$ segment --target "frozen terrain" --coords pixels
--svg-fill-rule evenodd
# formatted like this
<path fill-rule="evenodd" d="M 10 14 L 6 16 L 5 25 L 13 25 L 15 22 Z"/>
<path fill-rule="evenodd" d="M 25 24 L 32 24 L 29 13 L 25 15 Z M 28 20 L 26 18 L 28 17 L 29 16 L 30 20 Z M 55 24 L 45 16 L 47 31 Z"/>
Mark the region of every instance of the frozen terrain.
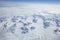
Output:
<path fill-rule="evenodd" d="M 31 3 L 0 3 L 3 5 L 0 5 L 0 40 L 60 40 L 60 5 L 53 5 L 49 4 L 51 5 L 45 4 Z"/>

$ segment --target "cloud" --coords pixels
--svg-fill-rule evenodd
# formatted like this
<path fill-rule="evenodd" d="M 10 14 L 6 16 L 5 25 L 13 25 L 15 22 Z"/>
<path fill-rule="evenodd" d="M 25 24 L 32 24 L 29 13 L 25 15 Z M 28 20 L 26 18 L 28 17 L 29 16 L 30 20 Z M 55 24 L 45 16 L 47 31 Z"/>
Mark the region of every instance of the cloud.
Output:
<path fill-rule="evenodd" d="M 57 14 L 60 13 L 60 5 L 51 5 L 51 4 L 40 4 L 40 3 L 16 3 L 16 2 L 7 2 L 5 3 L 4 1 L 3 3 L 0 3 L 0 16 L 6 15 L 6 16 L 10 16 L 10 17 L 14 15 L 32 15 L 32 14 L 38 14 L 43 12 L 48 12 L 49 13 L 55 14 L 55 13 Z M 58 39 L 59 40 L 59 37 L 57 37 L 52 33 L 52 31 L 50 31 L 50 30 L 52 30 L 52 29 L 49 29 L 49 31 L 47 31 L 48 29 L 44 31 L 42 31 L 42 29 L 40 29 L 40 31 L 38 31 L 38 29 L 34 32 L 35 34 L 33 36 L 36 34 L 36 35 L 39 35 L 38 32 L 42 33 L 40 34 L 42 37 L 41 37 L 42 40 L 44 40 L 45 38 L 44 35 L 47 37 L 48 40 L 50 38 L 52 40 L 51 38 L 53 38 L 53 40 L 54 40 L 54 38 L 57 40 Z M 20 35 L 18 38 L 20 38 L 20 36 L 21 36 L 21 39 L 22 39 L 22 37 L 20 33 L 17 34 Z M 9 36 L 9 39 L 11 37 L 12 38 L 12 36 Z M 1 34 L 0 35 L 3 36 Z M 13 38 L 15 40 L 15 38 Z M 40 25 L 40 24 L 37 24 Z M 7 34 L 10 35 L 10 34 Z M 50 35 L 50 34 L 52 34 Z M 56 38 L 58 38 L 56 39 Z M 36 33 L 35 33 L 36 32 Z M 46 35 L 45 35 L 46 34 Z M 29 35 L 30 36 L 30 35 Z M 26 36 L 27 37 L 27 36 Z M 56 37 L 56 38 L 55 38 Z"/>
<path fill-rule="evenodd" d="M 20 15 L 24 14 L 25 15 L 26 14 L 31 15 L 29 14 L 37 13 L 38 14 L 40 12 L 46 11 L 50 13 L 60 13 L 59 9 L 60 11 L 60 5 L 47 4 L 34 3 L 25 3 L 13 2 L 2 2 L 4 3 L 0 3 L 0 15 L 11 15 L 9 16 L 16 15 Z"/>

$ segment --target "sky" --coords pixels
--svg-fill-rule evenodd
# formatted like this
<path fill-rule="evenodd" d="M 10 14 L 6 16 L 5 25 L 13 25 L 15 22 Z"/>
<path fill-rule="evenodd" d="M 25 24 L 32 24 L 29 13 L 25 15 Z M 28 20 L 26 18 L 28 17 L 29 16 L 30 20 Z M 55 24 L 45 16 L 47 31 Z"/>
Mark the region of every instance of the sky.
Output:
<path fill-rule="evenodd" d="M 43 3 L 53 3 L 57 4 L 58 3 L 59 5 L 60 1 L 60 0 L 0 0 L 0 1 L 4 1 L 13 2 L 32 2 Z"/>

